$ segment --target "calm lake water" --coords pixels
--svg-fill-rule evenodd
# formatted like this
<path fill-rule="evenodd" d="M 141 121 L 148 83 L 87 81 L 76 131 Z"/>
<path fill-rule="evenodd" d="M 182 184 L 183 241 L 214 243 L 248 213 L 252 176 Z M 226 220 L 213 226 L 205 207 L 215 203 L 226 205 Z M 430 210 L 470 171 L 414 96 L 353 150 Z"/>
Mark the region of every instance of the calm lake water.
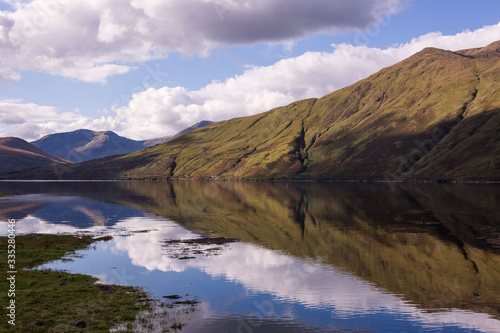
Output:
<path fill-rule="evenodd" d="M 51 262 L 43 267 L 97 276 L 101 282 L 145 287 L 153 298 L 170 302 L 171 295 L 198 302 L 191 313 L 185 316 L 182 332 L 500 332 L 500 187 L 495 185 L 414 184 L 390 185 L 378 184 L 209 182 L 0 182 L 0 193 L 21 193 L 25 195 L 0 198 L 0 220 L 17 219 L 17 233 L 56 233 L 112 235 L 111 241 L 97 243 L 88 250 L 80 251 L 70 260 Z M 241 241 L 218 244 L 189 241 L 209 237 L 235 238 Z"/>

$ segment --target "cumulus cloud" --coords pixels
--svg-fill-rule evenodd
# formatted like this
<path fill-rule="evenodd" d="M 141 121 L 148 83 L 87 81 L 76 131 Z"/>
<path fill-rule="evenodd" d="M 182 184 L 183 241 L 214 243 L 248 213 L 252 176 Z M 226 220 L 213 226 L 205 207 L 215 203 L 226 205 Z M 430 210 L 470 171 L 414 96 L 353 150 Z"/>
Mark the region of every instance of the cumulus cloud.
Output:
<path fill-rule="evenodd" d="M 9 82 L 20 78 L 15 70 L 27 70 L 40 71 L 88 82 L 105 82 L 108 77 L 128 72 L 133 67 L 129 64 L 165 57 L 172 52 L 179 52 L 186 55 L 198 54 L 205 55 L 213 48 L 219 45 L 238 45 L 262 42 L 287 42 L 320 32 L 336 32 L 348 29 L 362 29 L 381 16 L 389 16 L 401 10 L 409 0 L 316 0 L 312 1 L 292 0 L 174 0 L 163 1 L 80 0 L 11 0 L 12 11 L 0 11 L 0 48 L 2 55 L 0 66 L 0 80 Z"/>
<path fill-rule="evenodd" d="M 43 121 L 55 118 L 58 116 L 55 108 L 50 106 L 41 106 L 31 103 L 22 103 L 22 100 L 0 100 L 0 124 L 9 125 L 14 125 L 23 124 L 29 121 Z"/>
<path fill-rule="evenodd" d="M 55 107 L 49 106 L 44 106 L 33 103 L 25 103 L 19 99 L 12 99 L 8 100 L 0 100 L 0 125 L 5 125 L 10 126 L 15 125 L 19 126 L 14 131 L 2 132 L 1 135 L 8 135 L 20 137 L 28 140 L 37 139 L 42 135 L 54 133 L 54 129 L 61 129 L 68 126 L 68 122 L 73 125 L 82 124 L 89 124 L 90 122 L 88 118 L 82 116 L 76 112 L 59 112 Z"/>
<path fill-rule="evenodd" d="M 201 120 L 211 120 L 216 121 L 255 114 L 305 98 L 319 97 L 365 78 L 383 68 L 394 64 L 410 56 L 426 47 L 435 47 L 452 50 L 481 47 L 500 39 L 500 23 L 473 31 L 465 31 L 459 34 L 446 36 L 439 33 L 432 33 L 421 36 L 406 43 L 383 49 L 348 44 L 334 45 L 332 52 L 308 52 L 300 56 L 282 60 L 270 66 L 249 68 L 241 74 L 219 82 L 215 81 L 197 90 L 190 90 L 183 87 L 173 87 L 151 88 L 133 95 L 128 105 L 111 109 L 106 117 L 91 119 L 81 116 L 69 122 L 64 123 L 53 121 L 49 122 L 29 123 L 20 127 L 14 134 L 32 137 L 39 135 L 85 128 L 97 130 L 113 130 L 119 134 L 135 139 L 147 139 L 173 134 Z"/>

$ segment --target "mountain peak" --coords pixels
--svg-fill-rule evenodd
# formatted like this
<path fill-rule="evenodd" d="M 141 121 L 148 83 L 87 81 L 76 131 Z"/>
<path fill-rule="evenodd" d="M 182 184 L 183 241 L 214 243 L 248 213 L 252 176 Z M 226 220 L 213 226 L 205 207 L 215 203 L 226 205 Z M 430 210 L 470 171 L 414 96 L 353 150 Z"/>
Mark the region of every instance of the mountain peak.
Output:
<path fill-rule="evenodd" d="M 406 60 L 409 60 L 417 58 L 417 59 L 425 57 L 430 57 L 434 58 L 437 57 L 441 59 L 445 58 L 454 57 L 464 57 L 471 58 L 470 56 L 456 52 L 451 51 L 434 47 L 426 47 L 409 58 Z"/>
<path fill-rule="evenodd" d="M 53 155 L 75 162 L 81 162 L 91 159 L 100 158 L 112 155 L 130 153 L 144 148 L 142 142 L 128 139 L 120 136 L 111 131 L 96 131 L 85 129 L 79 129 L 71 132 L 59 133 L 46 136 L 32 143 L 36 146 L 48 152 Z"/>
<path fill-rule="evenodd" d="M 496 41 L 484 47 L 478 48 L 467 49 L 456 51 L 451 51 L 434 47 L 427 47 L 418 52 L 411 57 L 406 60 L 431 56 L 444 57 L 448 57 L 459 56 L 473 59 L 484 58 L 493 58 L 500 57 L 500 41 Z"/>
<path fill-rule="evenodd" d="M 115 155 L 127 154 L 168 141 L 174 137 L 170 136 L 148 140 L 137 141 L 123 137 L 114 132 L 109 130 L 101 131 L 97 131 L 85 129 L 80 129 L 70 132 L 58 133 L 47 135 L 36 141 L 32 142 L 33 145 L 55 156 L 74 162 L 80 162 Z M 182 131 L 175 135 L 177 136 L 190 131 L 212 124 L 212 122 L 204 120 Z"/>
<path fill-rule="evenodd" d="M 20 138 L 14 137 L 5 137 L 0 139 L 0 170 L 4 170 L 22 168 L 40 167 L 69 162 L 53 156 L 35 146 Z"/>
<path fill-rule="evenodd" d="M 5 146 L 14 147 L 25 142 L 25 140 L 15 137 L 2 137 L 4 138 L 0 138 L 0 144 L 4 145 Z"/>
<path fill-rule="evenodd" d="M 496 41 L 484 47 L 480 48 L 469 49 L 458 51 L 456 53 L 464 55 L 473 57 L 474 58 L 495 58 L 500 57 L 500 41 Z"/>

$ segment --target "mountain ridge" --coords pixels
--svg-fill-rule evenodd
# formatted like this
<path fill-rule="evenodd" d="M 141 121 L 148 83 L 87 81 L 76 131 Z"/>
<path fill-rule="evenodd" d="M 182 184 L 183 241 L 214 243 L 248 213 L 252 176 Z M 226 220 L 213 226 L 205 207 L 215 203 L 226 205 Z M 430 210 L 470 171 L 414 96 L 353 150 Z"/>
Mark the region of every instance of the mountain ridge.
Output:
<path fill-rule="evenodd" d="M 0 170 L 40 167 L 52 165 L 70 163 L 67 161 L 59 158 L 55 156 L 51 155 L 35 146 L 22 139 L 13 137 L 4 137 L 0 139 Z"/>
<path fill-rule="evenodd" d="M 219 122 L 177 137 L 166 143 L 127 155 L 72 166 L 65 176 L 71 179 L 220 179 L 369 180 L 395 181 L 414 180 L 500 180 L 500 133 L 497 125 L 500 121 L 500 41 L 483 48 L 455 51 L 427 48 L 392 66 L 385 68 L 365 79 L 323 97 L 299 101 L 256 115 Z M 32 177 L 54 177 L 41 171 Z"/>

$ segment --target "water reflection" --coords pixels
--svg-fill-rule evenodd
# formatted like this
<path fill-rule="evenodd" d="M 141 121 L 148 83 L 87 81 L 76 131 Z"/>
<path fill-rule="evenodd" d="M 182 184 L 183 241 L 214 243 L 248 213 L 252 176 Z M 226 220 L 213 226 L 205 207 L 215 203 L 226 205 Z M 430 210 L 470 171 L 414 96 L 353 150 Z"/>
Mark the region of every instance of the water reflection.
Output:
<path fill-rule="evenodd" d="M 144 212 L 140 210 L 126 206 L 108 203 L 76 196 L 63 196 L 44 194 L 32 194 L 27 195 L 7 197 L 0 200 L 0 219 L 3 220 L 11 219 L 22 220 L 29 216 L 53 225 L 64 224 L 70 226 L 69 230 L 78 229 L 86 229 L 94 227 L 111 227 L 125 218 L 132 217 L 140 217 L 145 216 Z M 21 228 L 20 232 L 25 233 L 30 232 L 29 230 L 24 230 L 26 223 L 20 223 Z M 46 227 L 41 227 L 41 232 Z M 36 228 L 32 232 L 38 232 Z"/>
<path fill-rule="evenodd" d="M 500 241 L 499 189 L 491 186 L 440 185 L 400 186 L 394 189 L 382 185 L 334 184 L 180 183 L 39 184 L 0 183 L 0 192 L 45 193 L 0 200 L 0 213 L 3 218 L 21 214 L 20 230 L 29 224 L 27 231 L 56 230 L 56 224 L 67 232 L 100 229 L 127 231 L 128 237 L 116 236 L 111 243 L 101 243 L 94 252 L 88 251 L 83 259 L 70 263 L 57 263 L 57 267 L 98 276 L 104 281 L 130 284 L 143 283 L 158 297 L 176 293 L 195 295 L 203 300 L 204 309 L 186 330 L 216 331 L 223 325 L 230 330 L 247 331 L 259 322 L 257 332 L 285 327 L 285 331 L 327 330 L 414 331 L 425 329 L 500 331 L 500 286 Z M 242 242 L 227 245 L 221 253 L 213 256 L 195 255 L 195 259 L 182 260 L 168 255 L 162 242 L 169 239 L 187 239 L 201 237 L 200 233 L 239 238 Z"/>

